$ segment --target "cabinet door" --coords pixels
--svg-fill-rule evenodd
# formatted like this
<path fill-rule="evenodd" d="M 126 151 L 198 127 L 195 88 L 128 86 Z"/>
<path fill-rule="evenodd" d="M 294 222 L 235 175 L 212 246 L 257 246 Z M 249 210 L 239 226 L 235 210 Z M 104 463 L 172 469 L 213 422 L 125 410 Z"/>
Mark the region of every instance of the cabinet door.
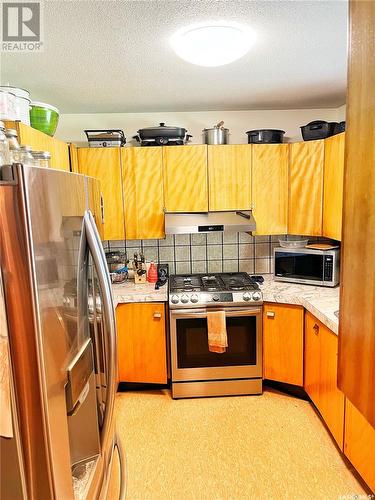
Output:
<path fill-rule="evenodd" d="M 289 144 L 252 145 L 252 147 L 252 192 L 253 210 L 256 223 L 256 234 L 262 234 L 266 235 L 275 234 L 287 234 L 288 202 L 288 177 L 289 155 Z"/>
<path fill-rule="evenodd" d="M 320 338 L 320 366 L 319 403 L 318 408 L 325 422 L 342 451 L 343 447 L 344 415 L 344 395 L 337 387 L 337 367 L 338 345 L 338 337 L 326 327 L 321 324 L 319 326 L 320 330 L 319 334 Z"/>
<path fill-rule="evenodd" d="M 313 316 L 307 312 L 305 316 L 305 366 L 304 387 L 317 408 L 330 431 L 341 449 L 343 448 L 344 410 L 344 395 L 337 387 L 337 367 L 338 337 Z"/>
<path fill-rule="evenodd" d="M 125 233 L 126 239 L 146 239 L 161 238 L 165 237 L 164 226 L 163 195 L 162 164 L 162 148 L 158 147 L 131 147 L 122 149 L 122 181 L 124 196 L 125 226 Z"/>
<path fill-rule="evenodd" d="M 289 189 L 289 201 L 288 234 L 309 235 L 322 235 L 323 180 L 324 144 L 324 140 L 296 143 L 290 144 Z"/>
<path fill-rule="evenodd" d="M 237 210 L 249 210 L 251 206 L 251 145 L 208 145 L 208 169 L 209 191 L 209 209 L 213 211 Z"/>
<path fill-rule="evenodd" d="M 120 148 L 79 148 L 78 155 L 79 173 L 94 177 L 100 181 L 100 187 L 103 198 L 104 208 L 103 212 L 104 228 L 104 240 L 122 240 L 125 238 L 124 229 L 123 204 L 121 184 L 121 173 Z"/>
<path fill-rule="evenodd" d="M 166 353 L 165 316 L 163 303 L 131 303 L 118 305 L 116 310 L 118 337 L 118 356 L 119 378 L 120 382 L 136 382 L 165 384 L 167 380 Z"/>
<path fill-rule="evenodd" d="M 167 147 L 163 147 L 163 169 L 164 191 L 164 204 L 166 211 L 173 212 L 204 212 L 208 211 L 207 159 L 207 145 L 189 145 L 191 146 Z"/>
<path fill-rule="evenodd" d="M 371 489 L 375 492 L 375 468 L 374 464 L 375 442 L 375 428 L 371 426 L 365 418 L 346 397 L 345 410 L 345 425 L 344 448 L 344 453 Z"/>
<path fill-rule="evenodd" d="M 343 199 L 344 154 L 345 138 L 345 133 L 330 137 L 325 140 L 324 178 L 323 216 L 323 236 L 337 240 L 341 240 L 342 215 Z"/>
<path fill-rule="evenodd" d="M 303 307 L 283 304 L 265 304 L 263 310 L 263 338 L 264 378 L 296 385 L 303 386 L 303 343 L 304 311 Z"/>
<path fill-rule="evenodd" d="M 304 389 L 318 408 L 320 405 L 319 391 L 320 379 L 320 349 L 319 326 L 319 322 L 309 313 L 305 313 L 305 344 L 304 367 Z"/>

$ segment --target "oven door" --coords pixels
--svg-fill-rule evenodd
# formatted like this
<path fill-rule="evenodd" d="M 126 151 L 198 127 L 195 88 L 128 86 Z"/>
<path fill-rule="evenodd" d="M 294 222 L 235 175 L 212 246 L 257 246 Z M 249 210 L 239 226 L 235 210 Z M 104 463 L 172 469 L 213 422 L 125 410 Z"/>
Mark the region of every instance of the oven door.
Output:
<path fill-rule="evenodd" d="M 224 308 L 226 315 L 226 324 L 228 340 L 228 347 L 226 353 L 214 353 L 209 351 L 208 346 L 207 321 L 207 309 L 171 310 L 170 318 L 172 381 L 185 381 L 214 380 L 240 378 L 253 378 L 262 377 L 262 308 Z"/>

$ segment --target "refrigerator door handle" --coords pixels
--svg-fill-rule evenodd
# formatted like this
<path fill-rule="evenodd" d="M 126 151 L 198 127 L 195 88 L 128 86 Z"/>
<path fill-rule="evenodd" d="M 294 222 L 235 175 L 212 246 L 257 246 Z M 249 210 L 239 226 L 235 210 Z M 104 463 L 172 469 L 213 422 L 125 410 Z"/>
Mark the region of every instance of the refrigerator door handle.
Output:
<path fill-rule="evenodd" d="M 111 436 L 109 436 L 114 410 L 114 405 L 117 382 L 117 346 L 115 318 L 110 280 L 104 252 L 98 232 L 91 212 L 88 209 L 85 213 L 83 220 L 81 242 L 79 254 L 78 304 L 79 314 L 79 324 L 82 329 L 87 321 L 87 314 L 82 315 L 83 308 L 87 306 L 87 293 L 88 283 L 87 279 L 88 275 L 87 271 L 88 263 L 88 252 L 90 252 L 95 266 L 99 283 L 102 293 L 105 331 L 107 336 L 108 356 L 108 372 L 107 387 L 106 408 L 104 416 L 101 437 L 101 442 L 102 448 L 106 448 L 108 439 L 111 440 Z"/>
<path fill-rule="evenodd" d="M 117 448 L 119 458 L 120 474 L 120 483 L 119 500 L 125 500 L 126 496 L 126 487 L 127 483 L 126 479 L 126 475 L 125 456 L 121 442 L 118 437 L 117 433 L 115 433 L 114 449 L 115 448 Z"/>

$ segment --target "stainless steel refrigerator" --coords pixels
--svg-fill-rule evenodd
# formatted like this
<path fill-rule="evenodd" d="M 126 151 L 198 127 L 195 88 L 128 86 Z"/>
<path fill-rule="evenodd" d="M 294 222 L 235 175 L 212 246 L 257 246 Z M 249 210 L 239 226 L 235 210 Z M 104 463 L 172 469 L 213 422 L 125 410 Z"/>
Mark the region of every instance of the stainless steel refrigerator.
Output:
<path fill-rule="evenodd" d="M 72 173 L 48 169 L 16 165 L 11 168 L 3 168 L 0 180 L 0 233 L 1 285 L 0 302 L 3 346 L 2 359 L 6 355 L 9 363 L 1 366 L 5 374 L 1 390 L 4 395 L 8 425 L 1 434 L 1 497 L 6 499 L 105 499 L 112 474 L 119 474 L 118 498 L 125 497 L 124 458 L 115 432 L 114 405 L 117 381 L 116 327 L 110 280 L 100 236 L 102 218 L 99 187 L 95 179 Z M 114 462 L 120 466 L 115 470 Z"/>

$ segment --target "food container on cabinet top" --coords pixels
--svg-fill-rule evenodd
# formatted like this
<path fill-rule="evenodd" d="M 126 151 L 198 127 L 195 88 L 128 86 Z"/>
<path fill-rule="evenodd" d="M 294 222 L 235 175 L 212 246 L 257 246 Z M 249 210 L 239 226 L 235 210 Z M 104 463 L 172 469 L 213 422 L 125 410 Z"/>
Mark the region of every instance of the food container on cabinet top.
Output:
<path fill-rule="evenodd" d="M 283 143 L 283 139 L 285 132 L 284 130 L 272 129 L 259 129 L 255 130 L 251 130 L 246 132 L 248 136 L 248 143 L 261 144 L 265 143 L 266 144 L 272 144 Z"/>
<path fill-rule="evenodd" d="M 4 120 L 13 121 L 16 119 L 15 100 L 16 98 L 14 94 L 9 91 L 1 89 L 0 90 L 0 120 Z"/>
<path fill-rule="evenodd" d="M 0 86 L 0 92 L 4 91 L 9 93 L 14 96 L 13 105 L 13 118 L 6 118 L 12 120 L 18 120 L 27 125 L 30 125 L 30 94 L 28 90 L 10 86 Z"/>
<path fill-rule="evenodd" d="M 52 136 L 55 134 L 59 118 L 59 110 L 55 107 L 46 103 L 32 101 L 31 103 L 30 116 L 31 126 L 36 129 L 47 134 L 47 135 Z"/>

